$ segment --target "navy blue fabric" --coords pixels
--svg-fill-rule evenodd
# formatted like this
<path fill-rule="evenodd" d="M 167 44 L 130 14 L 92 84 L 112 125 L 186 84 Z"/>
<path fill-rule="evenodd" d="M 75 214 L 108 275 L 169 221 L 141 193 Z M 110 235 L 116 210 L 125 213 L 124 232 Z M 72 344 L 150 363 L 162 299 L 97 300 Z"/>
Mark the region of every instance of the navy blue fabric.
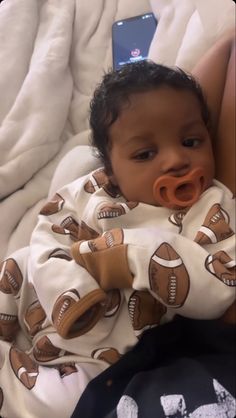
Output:
<path fill-rule="evenodd" d="M 117 417 L 116 408 L 122 396 L 131 397 L 138 406 L 138 418 L 166 418 L 160 399 L 162 396 L 176 394 L 181 395 L 186 405 L 186 414 L 171 415 L 175 417 L 187 416 L 199 407 L 209 404 L 218 404 L 217 395 L 212 381 L 218 382 L 226 391 L 235 397 L 236 389 L 236 360 L 235 356 L 236 350 L 236 326 L 225 324 L 219 321 L 201 321 L 179 318 L 174 321 L 146 332 L 136 346 L 116 363 L 90 382 L 75 408 L 72 418 L 107 418 Z"/>

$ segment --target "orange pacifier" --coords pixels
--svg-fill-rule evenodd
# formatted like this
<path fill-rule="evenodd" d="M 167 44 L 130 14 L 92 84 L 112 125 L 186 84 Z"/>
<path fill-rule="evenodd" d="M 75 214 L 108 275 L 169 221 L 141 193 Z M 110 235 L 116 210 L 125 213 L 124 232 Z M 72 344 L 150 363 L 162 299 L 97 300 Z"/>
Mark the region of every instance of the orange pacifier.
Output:
<path fill-rule="evenodd" d="M 205 189 L 206 183 L 206 179 L 202 168 L 199 167 L 194 169 L 186 175 L 181 177 L 177 177 L 168 175 L 160 176 L 155 182 L 153 188 L 153 194 L 154 198 L 159 205 L 172 209 L 184 208 L 192 206 L 199 198 L 201 194 Z"/>

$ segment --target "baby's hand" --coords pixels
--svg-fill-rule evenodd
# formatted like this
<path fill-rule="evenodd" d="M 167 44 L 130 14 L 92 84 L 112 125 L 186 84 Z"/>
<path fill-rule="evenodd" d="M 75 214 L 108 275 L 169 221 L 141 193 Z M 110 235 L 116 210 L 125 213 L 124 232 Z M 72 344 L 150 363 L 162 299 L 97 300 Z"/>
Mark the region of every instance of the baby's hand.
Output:
<path fill-rule="evenodd" d="M 81 266 L 87 269 L 87 270 L 95 279 L 98 282 L 102 289 L 106 291 L 111 289 L 132 288 L 133 276 L 128 265 L 127 254 L 127 244 L 124 244 L 123 233 L 123 229 L 118 228 L 105 232 L 101 237 L 86 241 L 79 241 L 73 244 L 71 248 L 71 254 L 75 261 Z"/>

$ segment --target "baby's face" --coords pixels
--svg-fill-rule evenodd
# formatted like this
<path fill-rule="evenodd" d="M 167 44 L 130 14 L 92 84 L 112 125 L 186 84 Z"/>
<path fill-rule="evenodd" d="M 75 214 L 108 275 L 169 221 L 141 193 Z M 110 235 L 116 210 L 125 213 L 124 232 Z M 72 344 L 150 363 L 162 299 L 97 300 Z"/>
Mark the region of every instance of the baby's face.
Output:
<path fill-rule="evenodd" d="M 111 179 L 114 184 L 118 185 L 125 198 L 130 201 L 136 201 L 156 205 L 153 195 L 153 185 L 156 179 L 163 175 L 170 175 L 178 177 L 188 174 L 193 169 L 200 166 L 207 172 L 207 181 L 205 189 L 211 185 L 214 174 L 214 162 L 210 137 L 207 129 L 202 119 L 200 105 L 194 94 L 188 91 L 177 90 L 164 86 L 155 90 L 131 95 L 128 103 L 124 105 L 119 118 L 110 126 L 109 135 L 111 143 L 110 159 L 113 173 Z"/>

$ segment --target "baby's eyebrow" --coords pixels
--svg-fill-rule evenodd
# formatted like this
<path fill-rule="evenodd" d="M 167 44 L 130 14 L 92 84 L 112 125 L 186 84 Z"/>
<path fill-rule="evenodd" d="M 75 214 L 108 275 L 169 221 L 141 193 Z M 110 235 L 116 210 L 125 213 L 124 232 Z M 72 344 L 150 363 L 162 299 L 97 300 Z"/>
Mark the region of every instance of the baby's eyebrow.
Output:
<path fill-rule="evenodd" d="M 149 138 L 150 140 L 150 136 L 148 135 L 133 135 L 135 136 L 131 136 L 124 139 L 123 145 L 125 146 L 129 146 L 139 144 L 147 144 L 147 139 Z"/>
<path fill-rule="evenodd" d="M 199 119 L 195 119 L 188 121 L 182 125 L 182 129 L 188 129 L 196 127 L 201 127 L 205 126 L 205 124 L 203 120 L 198 118 Z"/>

